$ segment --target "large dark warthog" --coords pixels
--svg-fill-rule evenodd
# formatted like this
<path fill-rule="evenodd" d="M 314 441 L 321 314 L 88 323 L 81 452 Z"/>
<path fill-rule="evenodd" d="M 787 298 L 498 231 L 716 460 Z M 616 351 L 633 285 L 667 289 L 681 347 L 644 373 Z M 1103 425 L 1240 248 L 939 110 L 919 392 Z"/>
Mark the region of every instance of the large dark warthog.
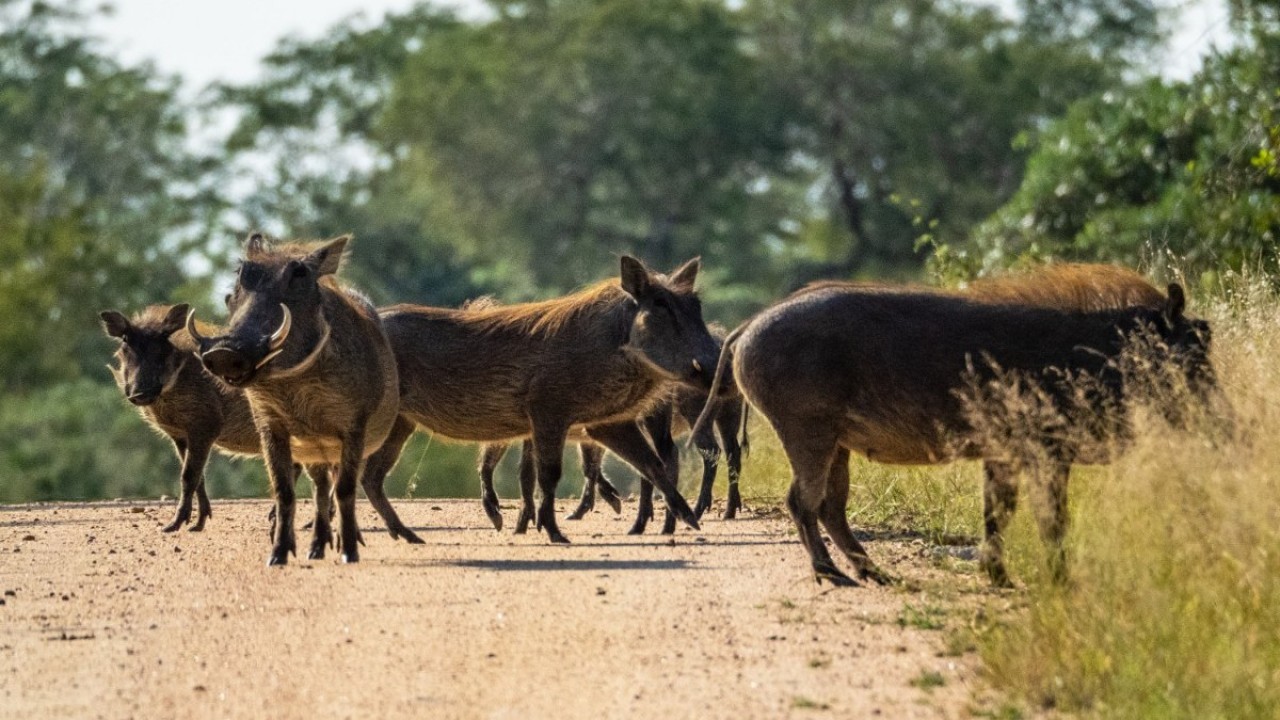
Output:
<path fill-rule="evenodd" d="M 149 306 L 131 320 L 111 309 L 100 314 L 105 332 L 122 343 L 114 356 L 118 365 L 109 367 L 121 391 L 148 423 L 171 439 L 181 462 L 181 496 L 175 518 L 162 530 L 172 533 L 190 520 L 194 493 L 198 500 L 199 514 L 190 531 L 200 531 L 212 513 L 202 474 L 213 446 L 232 456 L 261 455 L 260 438 L 244 393 L 216 380 L 201 366 L 195 342 L 183 326 L 190 306 L 183 304 L 175 306 L 161 305 Z M 393 538 L 402 535 L 410 542 L 423 542 L 402 525 L 380 487 L 365 487 L 371 502 L 382 516 Z M 308 466 L 308 473 L 313 477 L 328 470 L 323 466 Z M 214 332 L 210 327 L 197 328 L 202 333 Z"/>
<path fill-rule="evenodd" d="M 343 562 L 357 562 L 360 537 L 355 514 L 355 493 L 364 460 L 379 448 L 395 422 L 399 403 L 397 365 L 376 311 L 366 299 L 339 286 L 335 278 L 348 236 L 321 243 L 292 243 L 269 247 L 261 234 L 250 235 L 235 286 L 227 300 L 230 316 L 226 335 L 203 339 L 190 321 L 187 329 L 199 344 L 203 366 L 224 382 L 245 391 L 259 432 L 276 506 L 275 538 L 268 564 L 284 564 L 296 548 L 294 529 L 295 493 L 292 463 L 328 465 L 336 469 L 336 491 L 340 520 L 340 546 Z M 333 542 L 329 513 L 328 477 L 316 478 L 316 513 L 309 557 L 319 559 Z"/>
<path fill-rule="evenodd" d="M 734 379 L 749 401 L 769 419 L 779 436 L 794 471 L 787 502 L 818 577 L 842 586 L 855 583 L 833 564 L 816 526 L 819 519 L 862 578 L 885 579 L 850 531 L 845 514 L 849 484 L 848 461 L 851 450 L 883 463 L 932 464 L 959 458 L 984 458 L 986 535 L 981 562 L 995 584 L 1008 584 L 1000 539 L 1016 499 L 1015 473 L 1040 458 L 1049 458 L 1046 494 L 1051 508 L 1040 523 L 1056 574 L 1066 572 L 1060 546 L 1066 526 L 1066 482 L 1071 462 L 1106 459 L 1090 455 L 1099 445 L 1076 440 L 1122 427 L 1122 421 L 1065 413 L 1062 422 L 1083 422 L 1084 428 L 1056 427 L 1035 437 L 1043 452 L 1012 458 L 1007 447 L 975 431 L 965 394 L 998 378 L 1014 380 L 1047 396 L 1063 408 L 1071 407 L 1082 384 L 1089 387 L 1089 408 L 1112 417 L 1122 409 L 1128 377 L 1117 362 L 1136 339 L 1148 346 L 1157 365 L 1173 368 L 1199 397 L 1207 398 L 1216 385 L 1208 357 L 1208 324 L 1185 318 L 1183 288 L 1171 284 L 1165 306 L 1083 311 L 967 298 L 962 294 L 828 283 L 800 291 L 744 324 L 726 341 L 717 376 L 731 356 Z"/>
<path fill-rule="evenodd" d="M 370 460 L 366 473 L 385 478 L 416 425 L 452 439 L 488 443 L 531 437 L 530 451 L 543 497 L 535 519 L 553 542 L 568 542 L 557 526 L 554 510 L 555 489 L 561 473 L 561 455 L 567 437 L 581 429 L 592 440 L 608 448 L 658 486 L 679 517 L 696 529 L 696 517 L 667 476 L 667 470 L 635 422 L 675 381 L 707 385 L 717 346 L 705 327 L 694 285 L 699 266 L 696 258 L 666 277 L 648 271 L 638 260 L 625 256 L 621 261 L 621 278 L 554 300 L 480 310 L 462 310 L 403 305 L 383 309 L 382 316 L 401 374 L 401 416 L 382 450 Z"/>

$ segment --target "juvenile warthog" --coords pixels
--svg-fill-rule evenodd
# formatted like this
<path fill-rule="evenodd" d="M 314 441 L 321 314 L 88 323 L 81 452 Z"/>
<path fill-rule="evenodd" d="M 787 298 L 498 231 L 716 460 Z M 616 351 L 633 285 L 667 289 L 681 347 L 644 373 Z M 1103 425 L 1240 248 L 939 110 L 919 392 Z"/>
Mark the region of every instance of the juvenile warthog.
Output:
<path fill-rule="evenodd" d="M 620 280 L 605 282 L 575 294 L 548 301 L 472 311 L 403 305 L 383 309 L 382 316 L 401 374 L 401 416 L 384 447 L 370 461 L 366 472 L 381 478 L 392 468 L 404 443 L 417 425 L 449 438 L 487 444 L 531 437 L 530 453 L 543 498 L 535 519 L 553 542 L 568 542 L 555 523 L 554 500 L 565 439 L 580 432 L 612 451 L 657 485 L 680 518 L 696 529 L 696 517 L 668 478 L 666 469 L 635 422 L 675 381 L 707 385 L 717 346 L 703 322 L 694 284 L 699 266 L 696 258 L 666 277 L 650 272 L 637 259 L 622 257 Z"/>
<path fill-rule="evenodd" d="M 275 538 L 268 564 L 285 564 L 289 554 L 297 552 L 294 530 L 295 493 L 292 463 L 330 465 L 336 470 L 336 491 L 340 520 L 340 549 L 343 562 L 357 562 L 360 537 L 355 512 L 355 492 L 364 460 L 380 447 L 395 421 L 399 403 L 397 366 L 377 313 L 367 299 L 340 286 L 335 278 L 349 237 L 345 236 L 321 243 L 290 243 L 269 247 L 261 234 L 249 236 L 234 288 L 226 300 L 230 316 L 226 335 L 204 339 L 189 319 L 188 330 L 200 346 L 203 365 L 226 384 L 244 389 L 259 433 L 276 506 Z M 309 558 L 320 559 L 334 539 L 330 524 L 328 477 L 316 479 L 316 512 Z"/>
<path fill-rule="evenodd" d="M 1015 473 L 1048 457 L 1046 492 L 1050 511 L 1041 516 L 1041 532 L 1050 547 L 1054 573 L 1066 572 L 1060 546 L 1066 526 L 1066 482 L 1071 463 L 1106 460 L 1092 454 L 1100 445 L 1080 440 L 1119 429 L 1128 377 L 1118 361 L 1137 340 L 1147 346 L 1155 366 L 1173 369 L 1199 397 L 1207 397 L 1216 384 L 1208 358 L 1208 324 L 1185 317 L 1183 288 L 1170 284 L 1165 306 L 1085 311 L 981 300 L 961 294 L 825 282 L 802 291 L 763 312 L 736 330 L 726 342 L 716 374 L 721 376 L 730 357 L 737 386 L 776 429 L 794 472 L 787 502 L 818 577 L 839 585 L 856 584 L 834 565 L 817 529 L 819 519 L 862 578 L 885 579 L 850 531 L 845 514 L 849 483 L 849 452 L 858 452 L 879 463 L 932 464 L 959 458 L 984 458 L 986 535 L 981 563 L 995 584 L 1009 584 L 1002 558 L 1001 536 L 1016 499 Z M 1034 438 L 1042 452 L 1010 457 L 1008 447 L 974 430 L 973 407 L 964 400 L 971 387 L 986 387 L 998 379 L 1015 382 L 1066 410 L 1052 430 L 1046 427 Z M 1071 412 L 1083 382 L 1089 413 Z"/>
<path fill-rule="evenodd" d="M 189 311 L 188 304 L 173 306 L 155 305 L 145 308 L 131 320 L 113 309 L 99 314 L 106 334 L 121 342 L 115 355 L 116 365 L 109 367 L 119 387 L 129 402 L 136 406 L 146 421 L 171 439 L 181 462 L 181 496 L 175 517 L 163 530 L 172 533 L 191 520 L 193 493 L 198 499 L 198 516 L 190 531 L 200 531 L 212 513 L 202 471 L 214 446 L 232 455 L 256 455 L 260 453 L 259 437 L 253 424 L 248 403 L 241 392 L 223 386 L 205 372 L 198 359 L 194 342 L 183 328 Z"/>

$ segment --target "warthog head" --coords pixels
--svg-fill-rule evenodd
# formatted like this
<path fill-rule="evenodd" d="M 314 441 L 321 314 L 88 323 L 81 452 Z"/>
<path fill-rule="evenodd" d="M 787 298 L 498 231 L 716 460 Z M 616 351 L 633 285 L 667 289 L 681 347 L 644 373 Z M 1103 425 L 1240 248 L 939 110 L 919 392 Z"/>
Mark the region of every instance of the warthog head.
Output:
<path fill-rule="evenodd" d="M 322 314 L 322 280 L 338 271 L 348 235 L 318 244 L 287 244 L 268 249 L 264 236 L 254 233 L 247 239 L 235 286 L 226 299 L 229 317 L 226 334 L 215 338 L 204 338 L 194 328 L 194 314 L 189 318 L 188 330 L 199 345 L 201 358 L 206 369 L 231 387 L 244 387 L 263 377 L 276 377 L 300 372 L 315 362 L 328 341 L 330 328 Z"/>
<path fill-rule="evenodd" d="M 1208 321 L 1187 317 L 1183 314 L 1185 307 L 1185 296 L 1182 286 L 1173 282 L 1167 289 L 1167 304 L 1152 324 L 1161 344 L 1167 348 L 1169 361 L 1173 364 L 1174 374 L 1183 378 L 1193 400 L 1205 403 L 1219 403 L 1225 401 L 1217 382 L 1215 371 L 1209 357 L 1211 338 L 1211 330 Z M 1229 407 L 1224 405 L 1216 409 L 1221 412 L 1229 412 Z M 1175 408 L 1168 408 L 1165 413 L 1177 414 Z"/>
<path fill-rule="evenodd" d="M 109 367 L 119 387 L 129 402 L 140 407 L 152 405 L 172 386 L 188 356 L 173 345 L 169 336 L 182 328 L 189 312 L 188 304 L 181 304 L 168 308 L 154 306 L 144 311 L 134 323 L 117 311 L 107 310 L 99 314 L 106 335 L 120 340 L 121 344 L 115 355 L 117 365 Z"/>
<path fill-rule="evenodd" d="M 634 299 L 638 306 L 626 348 L 632 355 L 669 378 L 704 388 L 709 388 L 721 347 L 710 334 L 702 316 L 701 305 L 694 288 L 701 261 L 697 258 L 690 260 L 666 277 L 651 272 L 638 260 L 624 255 L 621 259 L 621 288 Z"/>

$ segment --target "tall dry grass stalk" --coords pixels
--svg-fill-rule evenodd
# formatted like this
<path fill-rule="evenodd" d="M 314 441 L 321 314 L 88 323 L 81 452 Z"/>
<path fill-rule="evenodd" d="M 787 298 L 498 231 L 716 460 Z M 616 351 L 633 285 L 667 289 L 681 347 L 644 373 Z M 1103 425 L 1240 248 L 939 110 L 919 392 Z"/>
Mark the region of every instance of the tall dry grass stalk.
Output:
<path fill-rule="evenodd" d="M 1212 356 L 1235 417 L 1236 433 L 1213 432 L 1216 417 L 1191 418 L 1191 431 L 1172 430 L 1158 407 L 1136 412 L 1132 444 L 1111 464 L 1073 475 L 1072 527 L 1068 540 L 1072 581 L 1064 588 L 1036 571 L 1025 576 L 1028 607 L 990 628 L 981 649 L 994 683 L 1035 703 L 1111 717 L 1268 718 L 1280 716 L 1280 444 L 1271 440 L 1280 436 L 1280 304 L 1264 278 L 1235 277 L 1218 297 L 1199 303 L 1200 313 L 1212 320 L 1214 333 Z M 1018 570 L 1039 565 L 1044 552 L 1021 522 L 1007 552 Z"/>

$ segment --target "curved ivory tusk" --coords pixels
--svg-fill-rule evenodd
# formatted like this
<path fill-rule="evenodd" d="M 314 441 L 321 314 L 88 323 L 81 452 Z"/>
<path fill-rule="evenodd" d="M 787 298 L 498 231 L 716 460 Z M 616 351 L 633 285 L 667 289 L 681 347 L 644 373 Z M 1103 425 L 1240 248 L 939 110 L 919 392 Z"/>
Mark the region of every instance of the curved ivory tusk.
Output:
<path fill-rule="evenodd" d="M 196 310 L 192 309 L 188 314 L 185 327 L 187 332 L 196 343 L 198 347 L 202 348 L 207 341 L 197 330 L 195 320 Z"/>
<path fill-rule="evenodd" d="M 261 368 L 272 360 L 281 353 L 283 352 L 283 348 L 279 348 L 271 351 L 258 362 L 255 366 L 255 370 Z"/>
<path fill-rule="evenodd" d="M 703 371 L 703 367 L 701 363 L 695 358 L 692 362 L 692 366 L 696 372 L 700 373 Z"/>
<path fill-rule="evenodd" d="M 281 348 L 287 337 L 291 329 L 291 314 L 288 308 L 285 304 L 281 303 L 280 306 L 283 312 L 283 318 L 279 328 L 269 337 L 269 349 L 273 351 L 277 351 Z M 274 357 L 274 353 L 268 356 L 269 357 Z"/>

